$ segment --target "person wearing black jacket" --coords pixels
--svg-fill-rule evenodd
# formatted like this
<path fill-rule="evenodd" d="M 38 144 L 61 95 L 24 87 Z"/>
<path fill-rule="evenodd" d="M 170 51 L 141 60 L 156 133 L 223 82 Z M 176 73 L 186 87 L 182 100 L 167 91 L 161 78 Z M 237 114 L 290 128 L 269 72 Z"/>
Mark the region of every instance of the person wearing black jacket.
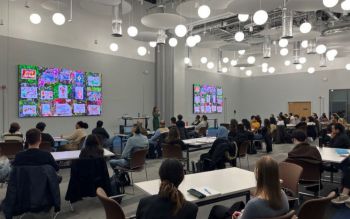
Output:
<path fill-rule="evenodd" d="M 237 133 L 235 137 L 233 139 L 237 144 L 239 147 L 243 142 L 248 141 L 252 141 L 254 137 L 254 135 L 253 133 L 246 130 L 245 129 L 243 124 L 238 124 L 237 129 Z"/>
<path fill-rule="evenodd" d="M 342 124 L 338 123 L 332 125 L 332 131 L 331 136 L 330 147 L 337 148 L 349 149 L 350 147 L 350 140 L 348 136 L 346 135 L 344 126 Z"/>
<path fill-rule="evenodd" d="M 176 126 L 179 128 L 185 128 L 185 122 L 183 122 L 182 118 L 183 120 L 183 117 L 180 113 L 177 117 L 178 120 L 176 122 Z"/>
<path fill-rule="evenodd" d="M 92 134 L 99 136 L 99 137 L 101 141 L 101 143 L 104 143 L 108 138 L 109 140 L 110 136 L 103 126 L 103 121 L 99 121 L 101 120 L 97 121 L 96 128 L 95 127 L 92 131 Z"/>
<path fill-rule="evenodd" d="M 41 141 L 44 142 L 49 142 L 52 148 L 55 146 L 55 142 L 52 136 L 48 133 L 44 133 L 45 127 L 46 129 L 46 124 L 43 122 L 39 122 L 38 124 L 37 122 L 36 128 L 40 130 L 41 132 Z"/>

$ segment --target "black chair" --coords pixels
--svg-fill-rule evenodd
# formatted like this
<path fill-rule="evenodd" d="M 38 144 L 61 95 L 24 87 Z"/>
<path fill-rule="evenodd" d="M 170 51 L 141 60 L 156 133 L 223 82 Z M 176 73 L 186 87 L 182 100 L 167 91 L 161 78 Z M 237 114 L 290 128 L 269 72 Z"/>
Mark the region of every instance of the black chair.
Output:
<path fill-rule="evenodd" d="M 6 141 L 8 142 L 0 142 L 0 154 L 5 156 L 9 158 L 7 159 L 14 159 L 17 153 L 18 153 L 23 150 L 23 143 L 18 141 L 10 142 Z"/>

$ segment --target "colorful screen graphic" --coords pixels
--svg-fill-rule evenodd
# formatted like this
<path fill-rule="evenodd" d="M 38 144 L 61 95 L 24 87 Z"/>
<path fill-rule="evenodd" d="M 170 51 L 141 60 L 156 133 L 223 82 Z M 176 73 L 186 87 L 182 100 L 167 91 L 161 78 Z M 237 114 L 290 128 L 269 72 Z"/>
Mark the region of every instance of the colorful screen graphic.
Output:
<path fill-rule="evenodd" d="M 222 113 L 223 109 L 223 91 L 222 87 L 206 85 L 194 84 L 193 87 L 193 112 L 196 114 L 203 114 L 218 113 Z"/>
<path fill-rule="evenodd" d="M 69 116 L 92 116 L 101 115 L 102 109 L 102 76 L 98 73 L 78 71 L 62 68 L 50 68 L 32 65 L 18 65 L 19 75 L 19 117 L 46 117 Z"/>

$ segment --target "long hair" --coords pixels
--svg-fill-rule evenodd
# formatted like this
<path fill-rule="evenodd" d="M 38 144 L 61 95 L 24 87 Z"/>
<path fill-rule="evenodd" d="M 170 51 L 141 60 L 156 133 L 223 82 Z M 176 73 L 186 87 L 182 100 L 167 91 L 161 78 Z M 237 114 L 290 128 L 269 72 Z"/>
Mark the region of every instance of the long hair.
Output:
<path fill-rule="evenodd" d="M 159 172 L 161 183 L 159 191 L 159 195 L 160 197 L 169 199 L 174 205 L 172 212 L 174 216 L 180 211 L 184 204 L 185 200 L 183 194 L 178 190 L 178 186 L 180 185 L 184 178 L 184 172 L 182 164 L 177 160 L 173 159 L 166 159 L 161 165 Z"/>
<path fill-rule="evenodd" d="M 91 134 L 86 137 L 85 145 L 81 152 L 79 156 L 81 158 L 96 158 L 103 157 L 104 150 L 103 150 L 98 137 L 97 135 Z"/>
<path fill-rule="evenodd" d="M 282 198 L 280 182 L 279 173 L 278 163 L 269 156 L 264 156 L 259 160 L 258 160 L 256 164 L 255 175 L 257 181 L 257 185 L 256 196 L 262 195 L 268 200 L 269 206 L 273 209 L 278 210 L 282 208 Z"/>
<path fill-rule="evenodd" d="M 175 125 L 174 127 L 170 127 L 169 130 L 168 137 L 167 135 L 166 142 L 171 142 L 176 140 L 180 140 L 181 138 L 180 139 L 180 134 L 178 129 Z"/>

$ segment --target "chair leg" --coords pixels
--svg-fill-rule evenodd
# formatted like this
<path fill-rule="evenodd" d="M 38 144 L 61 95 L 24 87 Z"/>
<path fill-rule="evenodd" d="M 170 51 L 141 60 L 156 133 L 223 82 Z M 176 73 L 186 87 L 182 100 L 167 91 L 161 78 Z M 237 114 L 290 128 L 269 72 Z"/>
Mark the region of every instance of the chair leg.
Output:
<path fill-rule="evenodd" d="M 53 219 L 56 219 L 60 212 L 54 212 L 53 217 Z"/>
<path fill-rule="evenodd" d="M 130 172 L 131 177 L 131 181 L 133 192 L 133 196 L 135 194 L 134 187 L 133 176 L 132 172 Z"/>
<path fill-rule="evenodd" d="M 70 207 L 71 212 L 74 212 L 74 208 L 71 202 L 68 202 Z"/>
<path fill-rule="evenodd" d="M 248 170 L 250 170 L 249 161 L 248 155 L 246 155 L 247 159 L 247 162 Z"/>

